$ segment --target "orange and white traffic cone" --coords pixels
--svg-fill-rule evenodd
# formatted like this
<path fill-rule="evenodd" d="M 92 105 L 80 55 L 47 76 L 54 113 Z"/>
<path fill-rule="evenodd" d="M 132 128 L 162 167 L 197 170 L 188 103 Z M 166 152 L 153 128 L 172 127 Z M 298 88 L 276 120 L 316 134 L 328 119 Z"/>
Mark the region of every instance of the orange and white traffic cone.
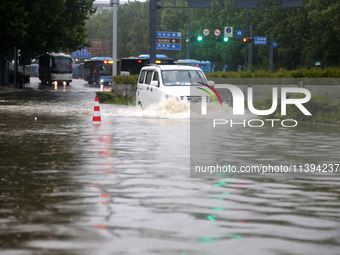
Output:
<path fill-rule="evenodd" d="M 95 97 L 95 104 L 94 109 L 93 120 L 93 124 L 96 125 L 100 125 L 101 123 L 101 117 L 100 113 L 99 98 L 97 97 Z"/>

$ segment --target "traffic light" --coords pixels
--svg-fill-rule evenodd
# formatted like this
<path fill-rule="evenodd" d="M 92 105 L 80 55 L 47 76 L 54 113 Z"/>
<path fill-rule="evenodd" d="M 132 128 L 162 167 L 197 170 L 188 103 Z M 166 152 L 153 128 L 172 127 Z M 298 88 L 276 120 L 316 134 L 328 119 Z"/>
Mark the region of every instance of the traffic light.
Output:
<path fill-rule="evenodd" d="M 197 39 L 197 41 L 201 42 L 203 39 L 203 37 L 202 36 L 198 36 Z"/>
<path fill-rule="evenodd" d="M 254 42 L 254 38 L 247 37 L 243 37 L 242 40 L 243 43 L 253 43 Z"/>
<path fill-rule="evenodd" d="M 228 37 L 224 37 L 223 41 L 226 42 L 230 41 L 229 40 L 229 38 Z"/>

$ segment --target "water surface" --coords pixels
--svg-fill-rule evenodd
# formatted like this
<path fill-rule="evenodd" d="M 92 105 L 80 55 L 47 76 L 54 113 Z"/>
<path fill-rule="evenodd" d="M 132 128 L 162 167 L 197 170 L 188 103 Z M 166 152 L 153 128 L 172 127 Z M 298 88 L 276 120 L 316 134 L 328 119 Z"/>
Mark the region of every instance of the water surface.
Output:
<path fill-rule="evenodd" d="M 340 185 L 339 172 L 304 174 L 257 174 L 198 176 L 190 176 L 190 153 L 193 148 L 190 138 L 190 114 L 185 105 L 162 105 L 143 111 L 130 107 L 101 105 L 102 124 L 98 127 L 92 124 L 93 104 L 93 92 L 78 92 L 77 97 L 44 98 L 37 102 L 23 98 L 7 97 L 1 101 L 0 121 L 0 254 L 185 254 L 340 254 Z M 209 137 L 210 143 L 205 143 L 208 160 L 232 164 L 255 164 L 272 162 L 283 164 L 305 162 L 339 163 L 339 127 L 300 125 L 295 129 L 277 128 L 222 130 Z"/>

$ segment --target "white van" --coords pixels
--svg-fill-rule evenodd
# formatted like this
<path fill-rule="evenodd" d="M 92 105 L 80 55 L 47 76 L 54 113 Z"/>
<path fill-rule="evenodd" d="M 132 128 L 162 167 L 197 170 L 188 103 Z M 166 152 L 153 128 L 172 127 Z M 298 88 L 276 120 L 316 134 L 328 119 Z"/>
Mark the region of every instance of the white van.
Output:
<path fill-rule="evenodd" d="M 214 82 L 210 81 L 208 82 L 204 74 L 200 68 L 187 66 L 173 65 L 150 65 L 144 67 L 141 69 L 137 85 L 136 98 L 136 105 L 144 108 L 168 99 L 175 98 L 178 100 L 187 100 L 193 102 L 194 101 L 200 102 L 203 95 L 208 95 L 197 87 L 204 86 L 203 84 L 207 84 L 214 87 Z"/>

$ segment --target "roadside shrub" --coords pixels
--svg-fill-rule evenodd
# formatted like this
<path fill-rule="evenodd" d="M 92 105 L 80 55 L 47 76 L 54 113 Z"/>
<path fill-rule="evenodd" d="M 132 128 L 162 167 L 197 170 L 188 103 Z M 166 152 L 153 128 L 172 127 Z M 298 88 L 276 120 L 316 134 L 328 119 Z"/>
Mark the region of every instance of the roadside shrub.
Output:
<path fill-rule="evenodd" d="M 110 104 L 123 105 L 135 105 L 135 97 L 133 96 L 124 96 L 118 95 L 112 92 L 100 91 L 96 92 L 96 94 L 98 97 L 100 103 Z"/>
<path fill-rule="evenodd" d="M 116 84 L 137 84 L 138 79 L 138 75 L 117 75 L 119 76 L 114 76 L 113 78 Z"/>
<path fill-rule="evenodd" d="M 340 78 L 340 67 L 328 67 L 326 68 L 312 68 L 308 69 L 306 68 L 302 68 L 294 70 L 289 71 L 284 69 L 276 71 L 277 72 L 271 72 L 267 70 L 257 70 L 254 72 L 243 71 L 229 72 L 220 72 L 222 71 L 211 73 L 206 73 L 207 78 Z"/>

